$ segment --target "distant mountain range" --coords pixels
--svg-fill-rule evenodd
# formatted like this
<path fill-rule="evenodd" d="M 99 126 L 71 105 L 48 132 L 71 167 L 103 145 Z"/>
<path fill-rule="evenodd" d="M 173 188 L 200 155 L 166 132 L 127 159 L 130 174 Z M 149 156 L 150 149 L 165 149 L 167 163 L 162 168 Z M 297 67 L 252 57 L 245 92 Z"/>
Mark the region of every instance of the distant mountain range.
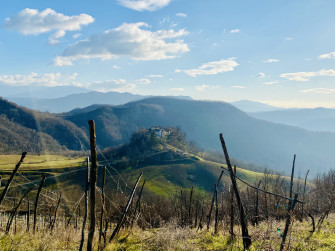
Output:
<path fill-rule="evenodd" d="M 272 111 L 267 112 L 249 113 L 253 117 L 275 123 L 278 123 L 295 126 L 314 131 L 326 131 L 335 132 L 335 109 L 323 108 L 316 108 L 312 109 L 291 109 Z"/>
<path fill-rule="evenodd" d="M 319 170 L 328 170 L 334 166 L 335 161 L 332 157 L 335 153 L 335 133 L 324 133 L 308 131 L 296 127 L 272 123 L 254 118 L 231 105 L 223 102 L 211 102 L 154 97 L 133 102 L 120 106 L 107 106 L 90 107 L 63 114 L 63 118 L 72 122 L 88 133 L 87 123 L 88 119 L 95 119 L 97 131 L 97 143 L 102 148 L 112 145 L 116 146 L 129 140 L 133 132 L 142 127 L 147 128 L 154 126 L 177 126 L 186 132 L 188 139 L 194 141 L 200 146 L 207 150 L 222 151 L 218 135 L 222 132 L 226 140 L 229 152 L 236 159 L 264 166 L 287 173 L 290 172 L 293 156 L 297 153 L 297 168 L 303 171 L 310 169 L 315 173 Z"/>
<path fill-rule="evenodd" d="M 221 102 L 198 101 L 164 97 L 152 97 L 117 106 L 105 105 L 95 105 L 80 109 L 76 109 L 66 113 L 58 114 L 43 113 L 20 107 L 13 103 L 1 99 L 0 106 L 1 130 L 0 145 L 4 150 L 13 151 L 29 146 L 33 151 L 46 149 L 50 151 L 71 150 L 89 150 L 88 138 L 89 133 L 87 120 L 95 119 L 97 142 L 100 149 L 112 146 L 117 146 L 129 142 L 131 135 L 140 128 L 149 128 L 153 126 L 173 126 L 181 128 L 186 134 L 188 139 L 195 142 L 206 150 L 217 151 L 221 152 L 221 147 L 219 139 L 219 133 L 223 133 L 230 154 L 235 159 L 289 173 L 292 163 L 293 155 L 297 153 L 297 170 L 306 171 L 310 168 L 314 176 L 318 170 L 324 171 L 334 167 L 335 161 L 333 157 L 335 153 L 335 133 L 329 132 L 314 132 L 292 126 L 269 122 L 255 118 L 227 103 Z M 38 141 L 44 144 L 37 145 Z"/>
<path fill-rule="evenodd" d="M 138 95 L 129 93 L 109 92 L 105 93 L 93 91 L 89 91 L 85 89 L 70 89 L 74 92 L 82 91 L 84 93 L 76 93 L 68 95 L 63 97 L 59 97 L 51 98 L 51 97 L 57 95 L 55 94 L 64 90 L 61 88 L 48 88 L 44 89 L 38 89 L 36 96 L 32 92 L 31 96 L 27 95 L 23 98 L 20 94 L 12 97 L 6 97 L 17 104 L 28 108 L 45 112 L 58 113 L 67 112 L 77 108 L 83 108 L 92 105 L 96 104 L 119 105 L 125 104 L 129 102 L 138 100 L 143 99 L 149 97 L 149 96 Z M 187 96 L 176 96 L 177 98 L 188 99 L 193 99 Z M 48 93 L 54 91 L 56 92 L 52 95 L 49 95 Z"/>
<path fill-rule="evenodd" d="M 238 100 L 240 101 L 231 102 L 232 105 L 241 110 L 248 113 L 259 112 L 263 112 L 279 110 L 280 108 L 262 103 L 248 100 Z"/>

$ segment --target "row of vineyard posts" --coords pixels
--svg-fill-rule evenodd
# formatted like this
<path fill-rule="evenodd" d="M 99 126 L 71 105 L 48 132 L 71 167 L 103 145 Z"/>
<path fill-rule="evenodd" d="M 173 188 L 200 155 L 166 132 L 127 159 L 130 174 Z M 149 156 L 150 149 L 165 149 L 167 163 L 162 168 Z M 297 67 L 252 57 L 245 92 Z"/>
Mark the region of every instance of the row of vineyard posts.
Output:
<path fill-rule="evenodd" d="M 232 167 L 229 156 L 223 136 L 220 133 L 220 139 L 227 166 L 227 168 L 223 167 L 217 181 L 214 185 L 214 190 L 212 198 L 208 206 L 198 200 L 195 202 L 195 189 L 191 187 L 188 203 L 186 197 L 186 192 L 181 189 L 179 203 L 175 203 L 174 209 L 178 216 L 178 222 L 181 227 L 189 226 L 198 230 L 203 228 L 204 223 L 209 231 L 213 212 L 215 216 L 214 223 L 214 232 L 218 234 L 218 227 L 220 219 L 219 208 L 219 193 L 218 188 L 223 175 L 224 171 L 228 171 L 231 182 L 228 196 L 227 196 L 229 216 L 227 217 L 223 216 L 224 201 L 222 192 L 221 221 L 225 218 L 228 223 L 231 238 L 235 238 L 234 226 L 237 222 L 240 224 L 244 249 L 248 250 L 252 243 L 251 237 L 248 231 L 248 218 L 251 219 L 253 224 L 258 225 L 260 219 L 259 212 L 259 192 L 277 198 L 277 205 L 280 198 L 288 201 L 286 208 L 285 219 L 285 228 L 281 237 L 282 238 L 280 250 L 284 250 L 287 235 L 292 218 L 292 213 L 297 203 L 301 204 L 302 216 L 304 208 L 304 201 L 306 186 L 307 174 L 305 180 L 303 196 L 303 201 L 298 200 L 298 192 L 293 197 L 293 182 L 295 162 L 295 154 L 294 157 L 291 176 L 289 197 L 268 191 L 260 188 L 261 182 L 260 180 L 257 186 L 251 185 L 239 178 L 236 174 L 236 166 Z M 88 121 L 90 132 L 91 162 L 91 166 L 89 169 L 89 159 L 87 159 L 87 176 L 84 197 L 85 201 L 84 212 L 81 229 L 81 238 L 79 250 L 83 250 L 86 237 L 87 246 L 87 250 L 93 250 L 94 244 L 94 237 L 97 225 L 99 228 L 98 249 L 102 250 L 106 247 L 107 243 L 112 241 L 119 232 L 122 227 L 128 212 L 131 206 L 133 207 L 133 216 L 128 218 L 128 226 L 132 228 L 139 210 L 141 197 L 145 183 L 145 179 L 134 207 L 132 203 L 135 196 L 136 189 L 142 176 L 142 171 L 139 175 L 134 185 L 126 204 L 114 225 L 114 229 L 108 239 L 107 236 L 107 228 L 111 227 L 112 221 L 104 216 L 106 209 L 105 203 L 106 199 L 104 190 L 106 175 L 106 167 L 103 168 L 102 177 L 102 184 L 100 192 L 101 198 L 100 219 L 97 221 L 97 198 L 96 198 L 98 166 L 95 127 L 94 120 Z M 237 180 L 243 183 L 249 188 L 255 191 L 256 196 L 254 209 L 252 213 L 243 204 L 243 196 L 240 192 L 237 185 Z M 15 206 L 11 211 L 6 228 L 6 233 L 9 233 L 13 221 L 23 200 L 33 188 L 31 186 L 23 195 Z M 23 152 L 20 160 L 15 167 L 0 197 L 0 206 L 3 201 L 14 177 L 17 172 L 27 153 Z M 44 174 L 39 185 L 34 205 L 33 224 L 33 231 L 35 234 L 36 228 L 38 203 L 40 194 L 46 178 Z M 50 214 L 50 231 L 52 231 L 55 225 L 57 214 L 57 210 L 60 204 L 61 198 L 60 193 L 54 213 L 52 218 Z M 66 227 L 70 224 L 72 216 L 75 214 L 75 208 L 67 221 Z M 29 232 L 29 217 L 30 211 L 28 202 L 27 229 Z M 315 229 L 313 214 L 309 214 L 313 221 L 313 232 Z M 324 219 L 329 211 L 323 214 L 319 222 Z M 209 209 L 208 215 L 204 212 Z M 87 220 L 89 222 L 87 230 Z M 238 214 L 235 213 L 237 208 Z M 87 231 L 87 238 L 85 235 Z"/>

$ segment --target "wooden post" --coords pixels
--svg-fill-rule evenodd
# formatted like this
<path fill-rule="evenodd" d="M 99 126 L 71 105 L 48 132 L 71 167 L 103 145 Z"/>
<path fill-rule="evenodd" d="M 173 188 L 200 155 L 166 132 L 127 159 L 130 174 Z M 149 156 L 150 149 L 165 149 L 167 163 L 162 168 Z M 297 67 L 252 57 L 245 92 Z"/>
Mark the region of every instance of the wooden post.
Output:
<path fill-rule="evenodd" d="M 134 186 L 131 194 L 129 198 L 125 208 L 118 223 L 111 236 L 109 240 L 110 243 L 119 231 L 121 227 L 123 221 L 126 215 L 133 198 L 135 192 L 138 184 L 143 174 L 142 172 L 141 172 Z"/>
<path fill-rule="evenodd" d="M 190 194 L 189 209 L 189 213 L 188 217 L 189 221 L 189 225 L 192 226 L 192 217 L 191 219 L 192 213 L 192 200 L 193 190 L 193 186 L 192 186 Z"/>
<path fill-rule="evenodd" d="M 33 225 L 33 232 L 35 235 L 36 225 L 36 221 L 37 211 L 39 196 L 45 181 L 46 177 L 45 173 L 43 176 L 40 184 L 38 190 L 36 197 L 35 204 L 34 212 Z"/>
<path fill-rule="evenodd" d="M 309 173 L 309 170 L 308 170 L 305 177 L 304 184 L 303 197 L 302 201 L 305 202 L 305 193 L 306 189 L 307 177 Z M 304 203 L 302 203 L 301 217 L 303 220 L 304 214 Z"/>
<path fill-rule="evenodd" d="M 226 161 L 228 167 L 236 198 L 239 209 L 240 215 L 240 219 L 242 231 L 242 234 L 244 249 L 249 249 L 250 246 L 252 242 L 251 243 L 251 238 L 248 233 L 248 228 L 244 210 L 243 206 L 238 190 L 236 180 L 234 176 L 228 153 L 222 134 L 220 134 L 220 139 L 225 157 Z"/>
<path fill-rule="evenodd" d="M 95 207 L 96 199 L 96 193 L 97 171 L 97 165 L 98 167 L 97 161 L 96 142 L 95 125 L 93 120 L 91 120 L 87 122 L 89 123 L 90 135 L 91 158 L 92 161 L 90 173 L 90 222 L 88 236 L 87 247 L 87 251 L 91 251 L 93 248 L 93 240 L 95 231 L 96 217 Z"/>
<path fill-rule="evenodd" d="M 217 234 L 218 230 L 218 194 L 217 187 L 216 185 L 215 198 L 215 203 L 216 207 L 215 216 L 215 222 L 214 233 Z"/>
<path fill-rule="evenodd" d="M 87 159 L 87 174 L 86 179 L 85 196 L 85 209 L 83 223 L 82 227 L 81 240 L 80 244 L 79 251 L 82 251 L 83 246 L 85 237 L 85 229 L 87 217 L 88 213 L 87 214 L 88 208 L 88 199 L 89 181 L 89 156 Z"/>
<path fill-rule="evenodd" d="M 230 190 L 230 232 L 231 238 L 234 238 L 235 234 L 234 233 L 234 214 L 235 216 L 234 211 L 234 196 L 233 185 L 231 185 Z M 235 176 L 236 174 L 236 167 L 234 164 L 234 169 L 233 171 Z"/>
<path fill-rule="evenodd" d="M 21 204 L 23 200 L 26 196 L 32 189 L 31 187 L 21 198 L 17 205 L 16 206 L 13 210 L 13 211 L 9 219 L 7 224 L 6 231 L 5 233 L 8 234 L 12 223 L 13 219 L 16 215 L 17 211 Z"/>
<path fill-rule="evenodd" d="M 30 224 L 30 203 L 28 199 L 27 206 L 27 226 L 26 231 L 29 232 Z"/>
<path fill-rule="evenodd" d="M 60 194 L 59 197 L 59 199 L 58 199 L 54 214 L 54 218 L 51 223 L 50 230 L 52 234 L 52 232 L 56 221 L 57 213 L 61 199 L 62 194 Z"/>
<path fill-rule="evenodd" d="M 215 200 L 215 194 L 217 190 L 217 188 L 223 175 L 224 171 L 222 170 L 216 184 L 215 183 L 214 189 L 211 205 L 209 213 L 207 217 L 207 230 L 209 230 L 210 223 L 211 219 L 211 216 Z"/>
<path fill-rule="evenodd" d="M 99 237 L 98 246 L 98 250 L 102 250 L 101 241 L 102 234 L 103 230 L 103 217 L 105 205 L 105 196 L 104 192 L 105 180 L 106 170 L 106 166 L 104 166 L 103 169 L 102 183 L 101 194 L 102 202 L 101 209 L 100 222 Z"/>
<path fill-rule="evenodd" d="M 258 225 L 259 221 L 259 189 L 261 184 L 261 180 L 260 180 L 257 187 L 256 199 L 255 212 L 255 225 Z"/>
<path fill-rule="evenodd" d="M 2 202 L 5 197 L 11 183 L 20 166 L 24 159 L 27 154 L 27 152 L 23 152 L 21 156 L 21 157 L 20 161 L 16 164 L 15 168 L 12 173 L 2 193 L 0 197 L 0 206 Z"/>
<path fill-rule="evenodd" d="M 291 214 L 293 211 L 296 203 L 297 201 L 298 195 L 296 192 L 293 202 L 291 202 L 291 199 L 289 205 L 287 212 L 286 221 L 284 232 L 282 238 L 281 246 L 280 247 L 280 251 L 282 251 L 284 247 L 286 238 L 288 231 L 289 226 L 291 221 Z"/>
<path fill-rule="evenodd" d="M 140 208 L 140 201 L 144 186 L 145 185 L 146 179 L 145 179 L 142 185 L 139 196 L 137 200 L 134 212 L 133 218 L 131 224 L 131 228 L 132 230 L 135 219 L 137 216 L 136 217 L 137 208 L 141 209 Z"/>
<path fill-rule="evenodd" d="M 293 192 L 293 186 L 294 170 L 295 166 L 296 154 L 294 154 L 294 157 L 292 167 L 291 178 L 290 185 L 289 198 L 292 198 Z M 290 202 L 291 204 L 291 199 Z"/>

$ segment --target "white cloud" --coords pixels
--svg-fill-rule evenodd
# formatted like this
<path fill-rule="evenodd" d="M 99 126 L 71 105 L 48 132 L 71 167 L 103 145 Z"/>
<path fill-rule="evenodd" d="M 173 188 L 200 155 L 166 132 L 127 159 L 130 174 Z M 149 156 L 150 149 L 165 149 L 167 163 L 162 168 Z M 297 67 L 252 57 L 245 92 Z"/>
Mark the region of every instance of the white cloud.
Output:
<path fill-rule="evenodd" d="M 331 52 L 327 54 L 323 54 L 319 56 L 319 59 L 335 59 L 335 52 Z"/>
<path fill-rule="evenodd" d="M 27 35 L 37 35 L 42 33 L 55 32 L 49 36 L 49 42 L 53 44 L 57 43 L 59 38 L 64 37 L 67 31 L 71 31 L 80 30 L 82 26 L 87 25 L 94 22 L 94 18 L 87 14 L 83 14 L 71 16 L 67 16 L 61 13 L 57 13 L 57 12 L 49 8 L 44 10 L 40 12 L 38 10 L 26 8 L 21 11 L 17 14 L 9 18 L 6 18 L 3 26 L 8 29 L 17 31 L 22 34 Z"/>
<path fill-rule="evenodd" d="M 313 88 L 309 89 L 303 90 L 300 92 L 305 93 L 311 93 L 324 94 L 328 94 L 335 93 L 335 89 L 323 88 Z"/>
<path fill-rule="evenodd" d="M 143 78 L 141 79 L 135 80 L 135 82 L 142 84 L 147 84 L 145 85 L 150 84 L 151 84 L 151 81 L 149 79 Z"/>
<path fill-rule="evenodd" d="M 150 74 L 152 75 L 148 75 L 145 77 L 152 78 L 162 78 L 163 76 L 164 75 L 160 75 Z"/>
<path fill-rule="evenodd" d="M 230 30 L 229 33 L 239 33 L 241 31 L 238 29 L 232 29 L 234 30 Z"/>
<path fill-rule="evenodd" d="M 73 35 L 72 38 L 75 39 L 79 38 L 79 37 L 83 35 L 81 33 L 77 33 Z"/>
<path fill-rule="evenodd" d="M 322 69 L 322 70 L 314 72 L 305 72 L 287 73 L 281 74 L 281 77 L 294 81 L 303 82 L 309 81 L 312 77 L 323 76 L 328 76 L 335 77 L 335 70 L 329 69 L 330 70 L 326 70 Z"/>
<path fill-rule="evenodd" d="M 291 37 L 286 37 L 285 40 L 290 41 L 294 39 Z"/>
<path fill-rule="evenodd" d="M 184 91 L 184 88 L 170 88 L 170 90 L 175 91 L 181 92 Z"/>
<path fill-rule="evenodd" d="M 37 73 L 32 72 L 31 74 L 27 75 L 22 75 L 18 74 L 14 75 L 0 75 L 0 83 L 7 84 L 5 85 L 20 86 L 30 85 L 43 86 L 61 86 L 74 85 L 73 81 L 74 81 L 78 74 L 76 73 L 75 73 L 71 75 L 64 75 L 64 76 L 60 73 L 48 73 L 40 75 Z M 78 85 L 78 83 L 75 84 Z"/>
<path fill-rule="evenodd" d="M 183 13 L 177 13 L 176 16 L 186 18 L 187 16 L 187 14 Z"/>
<path fill-rule="evenodd" d="M 195 86 L 195 89 L 198 91 L 204 91 L 208 89 L 215 89 L 219 87 L 220 86 L 212 86 L 204 84 L 202 85 Z"/>
<path fill-rule="evenodd" d="M 172 1 L 170 0 L 118 0 L 118 1 L 122 6 L 138 11 L 155 11 L 164 7 L 168 5 Z"/>
<path fill-rule="evenodd" d="M 121 69 L 121 67 L 117 65 L 113 65 L 112 68 L 115 69 Z"/>
<path fill-rule="evenodd" d="M 241 89 L 245 89 L 247 87 L 243 86 L 230 86 L 233 88 Z"/>
<path fill-rule="evenodd" d="M 263 78 L 267 75 L 265 73 L 261 72 L 257 74 L 257 78 Z"/>
<path fill-rule="evenodd" d="M 175 72 L 183 72 L 192 77 L 195 77 L 199 75 L 214 75 L 220 73 L 232 71 L 239 65 L 235 60 L 234 58 L 229 58 L 231 59 L 216 61 L 206 63 L 195 69 L 186 70 L 182 70 L 176 69 Z"/>
<path fill-rule="evenodd" d="M 278 62 L 281 60 L 275 59 L 269 59 L 262 62 L 265 63 L 271 63 Z"/>
<path fill-rule="evenodd" d="M 128 56 L 135 60 L 158 60 L 174 58 L 180 54 L 189 51 L 188 45 L 182 40 L 177 40 L 175 39 L 188 34 L 188 32 L 183 29 L 177 31 L 171 30 L 159 30 L 155 32 L 140 28 L 149 26 L 145 23 L 125 23 L 114 29 L 105 31 L 101 34 L 94 35 L 84 40 L 82 40 L 66 48 L 61 56 L 56 57 L 53 64 L 58 66 L 69 65 L 75 60 L 84 59 L 98 58 L 102 60 L 106 60 L 119 57 L 120 56 Z"/>
<path fill-rule="evenodd" d="M 136 88 L 136 84 L 126 81 L 128 80 L 122 79 L 115 79 L 117 80 L 98 81 L 88 84 L 88 88 L 96 91 L 103 92 L 107 92 L 111 91 L 118 92 L 132 92 Z"/>
<path fill-rule="evenodd" d="M 271 81 L 261 83 L 264 85 L 274 85 L 280 82 L 276 80 L 277 81 Z"/>

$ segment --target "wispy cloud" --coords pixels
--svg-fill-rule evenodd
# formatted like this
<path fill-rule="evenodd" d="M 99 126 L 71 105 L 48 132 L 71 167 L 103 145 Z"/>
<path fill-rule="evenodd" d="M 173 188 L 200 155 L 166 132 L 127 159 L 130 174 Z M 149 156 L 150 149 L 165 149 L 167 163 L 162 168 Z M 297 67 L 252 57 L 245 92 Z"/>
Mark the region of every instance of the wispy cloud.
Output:
<path fill-rule="evenodd" d="M 235 85 L 230 87 L 233 87 L 231 88 L 241 89 L 245 89 L 246 87 L 245 86 Z"/>
<path fill-rule="evenodd" d="M 335 93 L 335 89 L 327 88 L 310 88 L 312 89 L 307 89 L 300 91 L 303 93 L 310 93 L 325 94 L 330 94 Z"/>
<path fill-rule="evenodd" d="M 76 78 L 78 74 L 76 73 L 75 73 L 71 75 L 63 75 L 60 73 L 50 73 L 40 74 L 33 72 L 28 75 L 22 75 L 18 74 L 14 75 L 0 75 L 0 83 L 13 86 L 24 86 L 28 85 L 43 86 L 61 86 L 74 85 L 78 85 L 78 83 L 73 83 Z"/>
<path fill-rule="evenodd" d="M 94 22 L 94 18 L 87 14 L 83 14 L 71 16 L 67 16 L 61 13 L 57 13 L 57 12 L 49 8 L 44 10 L 40 12 L 38 10 L 26 8 L 21 11 L 17 14 L 9 18 L 6 18 L 3 26 L 8 29 L 17 31 L 22 34 L 27 35 L 37 35 L 42 33 L 55 32 L 49 36 L 49 41 L 51 44 L 58 43 L 58 39 L 66 35 L 66 31 L 73 31 L 80 30 L 82 26 L 87 25 Z"/>
<path fill-rule="evenodd" d="M 238 29 L 233 29 L 228 32 L 230 33 L 239 33 L 241 31 Z"/>
<path fill-rule="evenodd" d="M 113 65 L 112 67 L 113 69 L 117 69 L 117 70 L 121 69 L 121 67 L 117 65 Z"/>
<path fill-rule="evenodd" d="M 179 39 L 174 41 L 172 40 L 188 34 L 188 32 L 183 29 L 177 31 L 171 30 L 159 30 L 155 32 L 144 29 L 141 28 L 149 26 L 145 23 L 125 23 L 114 29 L 105 31 L 101 34 L 94 35 L 84 40 L 82 40 L 66 48 L 62 54 L 62 55 L 55 58 L 53 64 L 58 66 L 69 65 L 75 60 L 97 58 L 102 60 L 106 60 L 119 57 L 120 56 L 128 56 L 135 60 L 158 60 L 174 58 L 180 54 L 189 51 L 189 47 L 184 41 Z"/>
<path fill-rule="evenodd" d="M 187 14 L 183 13 L 177 13 L 176 16 L 186 18 L 187 16 Z"/>
<path fill-rule="evenodd" d="M 261 72 L 257 74 L 256 77 L 259 78 L 263 78 L 267 75 L 265 73 Z"/>
<path fill-rule="evenodd" d="M 262 62 L 265 63 L 271 63 L 278 62 L 281 60 L 275 59 L 269 59 Z"/>
<path fill-rule="evenodd" d="M 319 59 L 335 59 L 335 52 L 331 52 L 327 54 L 323 54 L 319 56 Z"/>
<path fill-rule="evenodd" d="M 290 41 L 294 39 L 291 37 L 286 37 L 285 40 Z"/>
<path fill-rule="evenodd" d="M 87 85 L 87 86 L 89 89 L 101 92 L 107 92 L 111 91 L 118 92 L 132 92 L 135 90 L 136 86 L 136 84 L 132 82 L 128 82 L 127 80 L 123 79 L 117 79 L 113 80 L 101 81 L 96 81 Z"/>
<path fill-rule="evenodd" d="M 168 5 L 172 1 L 170 0 L 118 0 L 118 1 L 122 6 L 138 11 L 155 11 L 164 7 Z"/>
<path fill-rule="evenodd" d="M 147 75 L 146 77 L 151 78 L 162 78 L 163 76 L 164 75 L 160 75 L 156 74 L 157 75 L 153 74 L 149 74 L 151 75 Z"/>
<path fill-rule="evenodd" d="M 220 86 L 213 86 L 205 84 L 196 86 L 195 87 L 196 90 L 202 92 L 200 91 L 204 91 L 210 89 L 210 90 L 218 88 Z"/>
<path fill-rule="evenodd" d="M 326 76 L 335 77 L 335 70 L 331 70 L 333 69 L 326 70 L 322 69 L 323 70 L 312 72 L 305 72 L 287 73 L 281 74 L 280 76 L 289 80 L 294 81 L 303 82 L 310 81 L 311 78 L 321 76 Z"/>
<path fill-rule="evenodd" d="M 199 75 L 214 75 L 220 73 L 232 71 L 239 65 L 235 60 L 234 58 L 230 58 L 230 59 L 223 60 L 210 62 L 206 63 L 195 69 L 184 70 L 176 69 L 175 72 L 183 72 L 192 77 L 195 77 Z"/>
<path fill-rule="evenodd" d="M 178 88 L 170 88 L 170 90 L 175 91 L 181 92 L 184 91 L 184 88 L 178 87 L 180 88 L 176 87 Z"/>
<path fill-rule="evenodd" d="M 269 81 L 261 83 L 264 85 L 274 85 L 279 83 L 279 81 L 277 80 L 275 81 Z"/>

